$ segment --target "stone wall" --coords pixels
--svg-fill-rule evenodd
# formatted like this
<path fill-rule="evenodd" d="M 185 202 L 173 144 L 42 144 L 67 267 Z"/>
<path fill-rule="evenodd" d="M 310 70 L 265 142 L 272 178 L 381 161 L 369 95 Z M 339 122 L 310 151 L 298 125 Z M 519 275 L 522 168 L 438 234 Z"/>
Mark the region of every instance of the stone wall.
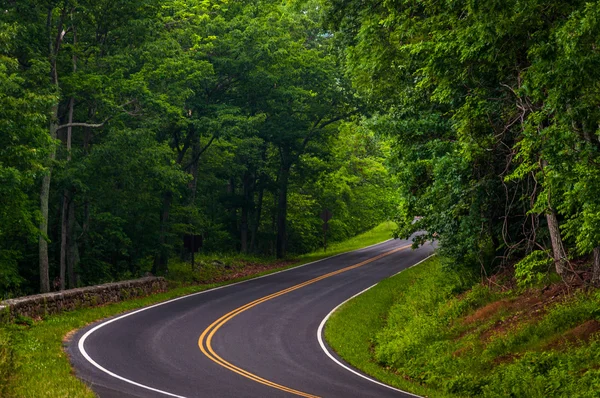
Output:
<path fill-rule="evenodd" d="M 140 279 L 124 281 L 61 291 L 17 298 L 0 302 L 0 321 L 11 321 L 18 315 L 36 318 L 65 311 L 117 302 L 133 298 L 145 296 L 167 290 L 167 283 L 165 279 L 160 277 L 146 277 Z"/>

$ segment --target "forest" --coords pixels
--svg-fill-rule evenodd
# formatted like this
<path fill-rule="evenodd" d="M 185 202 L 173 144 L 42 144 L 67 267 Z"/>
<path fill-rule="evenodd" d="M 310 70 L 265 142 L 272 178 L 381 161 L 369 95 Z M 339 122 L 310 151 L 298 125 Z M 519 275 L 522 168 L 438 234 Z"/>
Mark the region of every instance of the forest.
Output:
<path fill-rule="evenodd" d="M 178 1 L 31 1 L 9 0 L 0 14 L 0 296 L 6 297 L 68 288 L 152 274 L 167 275 L 169 258 L 189 259 L 189 252 L 183 247 L 186 234 L 202 239 L 202 252 L 238 252 L 278 258 L 313 250 L 322 245 L 323 235 L 320 214 L 327 207 L 335 216 L 328 231 L 328 241 L 339 241 L 369 229 L 390 216 L 396 200 L 388 165 L 391 143 L 360 124 L 362 104 L 344 73 L 332 36 L 322 29 L 322 17 L 316 5 L 280 4 L 276 2 Z"/>
<path fill-rule="evenodd" d="M 320 248 L 323 237 L 320 213 L 328 208 L 333 214 L 327 239 L 340 242 L 391 218 L 398 223 L 397 237 L 424 230 L 414 245 L 435 239 L 451 270 L 484 278 L 507 268 L 523 284 L 544 280 L 550 275 L 597 284 L 600 280 L 600 9 L 598 2 L 536 0 L 480 1 L 264 0 L 6 0 L 0 9 L 0 297 L 4 298 L 142 276 L 168 274 L 170 258 L 189 259 L 183 236 L 202 236 L 202 252 L 235 252 L 280 258 Z"/>

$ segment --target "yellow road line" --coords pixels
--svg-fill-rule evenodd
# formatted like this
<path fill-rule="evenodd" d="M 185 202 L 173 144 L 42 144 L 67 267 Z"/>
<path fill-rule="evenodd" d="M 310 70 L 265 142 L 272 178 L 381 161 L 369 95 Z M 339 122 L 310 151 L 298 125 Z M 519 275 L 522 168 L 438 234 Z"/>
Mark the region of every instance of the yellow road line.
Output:
<path fill-rule="evenodd" d="M 199 337 L 198 344 L 200 349 L 209 359 L 231 371 L 254 381 L 271 387 L 297 395 L 309 398 L 319 398 L 319 397 L 278 384 L 260 377 L 248 371 L 238 367 L 225 360 L 216 353 L 212 347 L 211 342 L 215 334 L 223 325 L 236 316 L 245 311 L 264 302 L 317 282 L 324 279 L 349 271 L 410 247 L 412 245 L 407 245 L 389 251 L 348 267 L 337 270 L 291 287 L 255 300 L 236 309 L 224 315 L 212 323 Z"/>

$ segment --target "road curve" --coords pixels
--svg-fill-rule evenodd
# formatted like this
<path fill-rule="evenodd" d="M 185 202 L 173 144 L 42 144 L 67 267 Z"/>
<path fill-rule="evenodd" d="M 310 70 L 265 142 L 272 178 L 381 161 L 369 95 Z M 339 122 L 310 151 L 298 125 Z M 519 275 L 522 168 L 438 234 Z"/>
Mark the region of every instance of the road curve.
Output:
<path fill-rule="evenodd" d="M 349 371 L 332 360 L 319 344 L 317 331 L 321 322 L 337 305 L 379 281 L 417 263 L 433 253 L 430 244 L 412 251 L 407 240 L 391 240 L 380 244 L 245 282 L 194 294 L 98 322 L 78 331 L 69 342 L 67 349 L 76 372 L 101 398 L 118 397 L 357 397 L 407 397 L 411 395 L 372 382 Z"/>

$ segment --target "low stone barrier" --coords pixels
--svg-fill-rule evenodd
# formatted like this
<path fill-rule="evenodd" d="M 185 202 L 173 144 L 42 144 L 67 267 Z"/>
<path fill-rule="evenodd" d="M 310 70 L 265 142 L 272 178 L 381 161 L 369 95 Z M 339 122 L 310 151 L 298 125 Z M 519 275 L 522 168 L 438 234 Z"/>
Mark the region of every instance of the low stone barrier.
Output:
<path fill-rule="evenodd" d="M 13 320 L 17 315 L 35 318 L 66 311 L 112 303 L 165 291 L 167 287 L 167 281 L 161 277 L 146 277 L 137 279 L 86 287 L 22 297 L 0 302 L 0 320 L 5 322 Z"/>

